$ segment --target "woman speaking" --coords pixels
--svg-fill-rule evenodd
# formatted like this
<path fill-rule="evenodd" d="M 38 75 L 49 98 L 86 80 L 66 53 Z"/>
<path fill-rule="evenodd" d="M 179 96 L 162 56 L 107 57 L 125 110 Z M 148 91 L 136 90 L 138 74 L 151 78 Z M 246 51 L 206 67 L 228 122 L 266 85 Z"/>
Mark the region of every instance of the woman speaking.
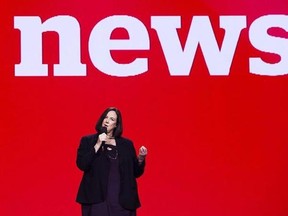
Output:
<path fill-rule="evenodd" d="M 110 107 L 103 112 L 96 124 L 95 128 L 97 133 L 92 135 L 82 137 L 78 149 L 76 162 L 79 169 L 83 171 L 83 176 L 79 188 L 76 201 L 81 204 L 82 212 L 82 216 L 136 216 L 136 210 L 140 205 L 136 178 L 140 177 L 144 172 L 145 162 L 145 158 L 147 154 L 147 150 L 144 146 L 140 147 L 138 155 L 137 155 L 132 141 L 122 136 L 123 127 L 121 113 L 116 107 Z"/>

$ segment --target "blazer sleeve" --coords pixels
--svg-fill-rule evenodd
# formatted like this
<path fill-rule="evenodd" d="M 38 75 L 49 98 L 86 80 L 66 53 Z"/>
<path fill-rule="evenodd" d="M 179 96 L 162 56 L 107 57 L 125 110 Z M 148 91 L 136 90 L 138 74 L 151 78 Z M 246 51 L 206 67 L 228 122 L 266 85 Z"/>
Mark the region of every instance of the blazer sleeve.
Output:
<path fill-rule="evenodd" d="M 80 170 L 85 171 L 89 170 L 93 161 L 97 154 L 95 151 L 92 137 L 85 136 L 81 138 L 80 144 L 77 151 L 77 157 L 76 162 L 77 166 Z"/>
<path fill-rule="evenodd" d="M 134 176 L 137 178 L 141 176 L 144 172 L 146 161 L 145 163 L 145 158 L 144 161 L 141 163 L 139 163 L 138 160 L 135 148 L 133 144 L 133 142 L 131 146 L 132 148 L 133 160 L 134 172 Z"/>

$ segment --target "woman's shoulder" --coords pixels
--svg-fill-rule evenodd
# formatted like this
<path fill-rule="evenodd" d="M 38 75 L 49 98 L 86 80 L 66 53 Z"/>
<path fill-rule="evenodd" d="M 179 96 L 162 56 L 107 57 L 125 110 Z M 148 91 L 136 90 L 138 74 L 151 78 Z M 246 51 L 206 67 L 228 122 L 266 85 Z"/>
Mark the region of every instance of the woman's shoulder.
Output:
<path fill-rule="evenodd" d="M 127 152 L 134 152 L 134 145 L 132 141 L 132 140 L 129 139 L 124 137 L 121 137 L 116 140 L 117 144 L 117 145 L 120 151 L 122 148 L 122 152 L 126 151 Z"/>
<path fill-rule="evenodd" d="M 90 134 L 86 135 L 83 135 L 81 138 L 81 140 L 92 140 L 96 139 L 97 135 L 98 134 Z"/>

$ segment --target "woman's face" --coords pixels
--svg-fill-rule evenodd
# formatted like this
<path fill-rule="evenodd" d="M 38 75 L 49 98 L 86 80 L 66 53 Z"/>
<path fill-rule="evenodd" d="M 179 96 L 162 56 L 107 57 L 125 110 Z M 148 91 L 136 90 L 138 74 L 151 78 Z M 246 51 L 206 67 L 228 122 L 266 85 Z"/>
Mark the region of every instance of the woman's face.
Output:
<path fill-rule="evenodd" d="M 107 129 L 107 134 L 111 135 L 111 132 L 112 134 L 114 128 L 116 128 L 117 120 L 117 115 L 115 111 L 109 111 L 106 116 L 103 120 L 102 125 L 102 127 L 106 127 Z"/>

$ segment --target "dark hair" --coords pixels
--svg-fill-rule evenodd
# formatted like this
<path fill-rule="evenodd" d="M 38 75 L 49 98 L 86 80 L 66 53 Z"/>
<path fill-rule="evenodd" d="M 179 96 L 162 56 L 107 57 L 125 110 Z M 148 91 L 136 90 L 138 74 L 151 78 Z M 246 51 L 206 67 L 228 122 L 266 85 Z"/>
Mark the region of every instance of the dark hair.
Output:
<path fill-rule="evenodd" d="M 105 110 L 104 111 L 101 115 L 96 124 L 95 129 L 98 133 L 101 132 L 102 128 L 102 123 L 105 118 L 106 117 L 108 112 L 112 111 L 116 111 L 115 112 L 117 116 L 116 128 L 113 131 L 113 135 L 115 138 L 120 137 L 121 137 L 123 130 L 122 118 L 120 110 L 119 110 L 115 107 L 110 107 Z"/>

